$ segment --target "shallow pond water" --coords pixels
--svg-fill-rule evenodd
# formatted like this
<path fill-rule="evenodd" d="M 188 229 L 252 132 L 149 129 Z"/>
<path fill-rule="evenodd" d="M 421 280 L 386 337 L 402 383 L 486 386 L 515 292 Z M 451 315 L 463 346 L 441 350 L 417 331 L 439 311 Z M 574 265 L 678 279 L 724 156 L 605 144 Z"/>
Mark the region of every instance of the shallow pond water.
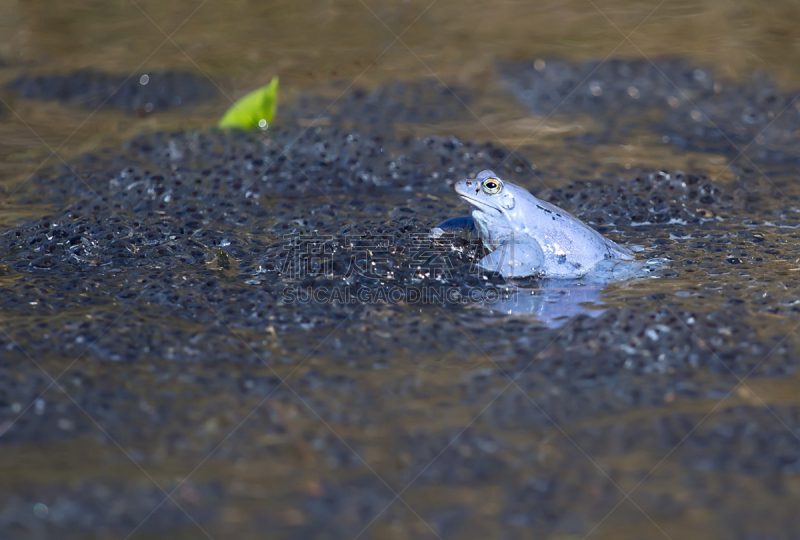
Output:
<path fill-rule="evenodd" d="M 452 3 L 428 4 L 206 2 L 1 5 L 0 181 L 5 194 L 0 222 L 0 450 L 0 536 L 18 538 L 765 538 L 796 538 L 800 532 L 800 381 L 797 374 L 800 286 L 797 165 L 800 161 L 796 26 L 800 12 L 793 4 L 703 3 Z M 432 225 L 469 212 L 452 190 L 453 183 L 488 168 L 568 211 L 653 264 L 648 277 L 599 286 L 590 282 L 508 282 L 475 268 L 484 247 L 465 238 L 429 238 Z M 210 128 L 231 99 L 279 73 L 283 96 L 276 124 L 263 133 L 220 132 Z"/>

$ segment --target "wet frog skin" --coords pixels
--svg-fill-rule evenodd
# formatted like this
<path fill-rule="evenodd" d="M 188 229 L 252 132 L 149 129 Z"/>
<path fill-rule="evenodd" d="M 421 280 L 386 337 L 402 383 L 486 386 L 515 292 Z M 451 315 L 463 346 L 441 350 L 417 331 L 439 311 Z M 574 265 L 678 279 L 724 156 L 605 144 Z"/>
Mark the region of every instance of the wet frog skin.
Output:
<path fill-rule="evenodd" d="M 549 203 L 538 199 L 522 187 L 501 179 L 492 171 L 484 170 L 473 180 L 467 179 L 457 182 L 454 187 L 457 194 L 472 207 L 472 219 L 462 217 L 446 221 L 432 231 L 434 236 L 453 230 L 473 230 L 492 252 L 478 262 L 482 270 L 499 273 L 508 278 L 519 277 L 578 278 L 587 275 L 600 262 L 614 259 L 626 261 L 635 260 L 631 251 L 606 238 L 567 212 Z"/>

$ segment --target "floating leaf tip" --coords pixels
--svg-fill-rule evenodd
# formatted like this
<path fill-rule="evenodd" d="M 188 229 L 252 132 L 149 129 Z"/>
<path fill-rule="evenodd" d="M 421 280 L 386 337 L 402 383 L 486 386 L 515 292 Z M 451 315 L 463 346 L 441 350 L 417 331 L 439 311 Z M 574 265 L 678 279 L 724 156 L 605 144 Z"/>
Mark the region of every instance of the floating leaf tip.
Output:
<path fill-rule="evenodd" d="M 216 126 L 222 128 L 229 128 L 252 129 L 256 127 L 267 129 L 274 117 L 277 107 L 279 80 L 278 76 L 274 76 L 268 84 L 247 94 L 235 102 L 225 113 Z"/>

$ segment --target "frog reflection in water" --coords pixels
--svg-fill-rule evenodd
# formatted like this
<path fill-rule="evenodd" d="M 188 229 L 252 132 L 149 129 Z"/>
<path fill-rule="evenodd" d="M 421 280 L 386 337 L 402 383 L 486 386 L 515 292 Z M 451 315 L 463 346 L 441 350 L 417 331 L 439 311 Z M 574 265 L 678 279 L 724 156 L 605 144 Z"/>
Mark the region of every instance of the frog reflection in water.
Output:
<path fill-rule="evenodd" d="M 457 218 L 443 222 L 431 232 L 435 236 L 458 229 L 470 228 L 475 230 L 485 246 L 493 251 L 479 261 L 479 267 L 486 271 L 497 272 L 508 278 L 532 277 L 573 279 L 583 277 L 604 261 L 631 261 L 635 258 L 631 251 L 606 238 L 565 211 L 549 203 L 540 200 L 521 187 L 501 179 L 492 171 L 484 170 L 473 180 L 461 180 L 454 185 L 456 193 L 472 207 L 472 218 Z"/>

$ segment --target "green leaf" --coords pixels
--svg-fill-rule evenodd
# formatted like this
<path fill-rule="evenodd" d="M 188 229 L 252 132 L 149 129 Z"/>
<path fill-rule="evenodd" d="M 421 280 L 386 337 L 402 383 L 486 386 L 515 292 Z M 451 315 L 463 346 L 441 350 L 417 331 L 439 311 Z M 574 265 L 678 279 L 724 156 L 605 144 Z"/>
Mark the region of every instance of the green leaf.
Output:
<path fill-rule="evenodd" d="M 274 76 L 269 84 L 249 93 L 237 101 L 228 109 L 219 122 L 217 128 L 230 128 L 251 129 L 256 127 L 267 128 L 275 114 L 277 106 L 279 81 L 278 77 Z"/>

